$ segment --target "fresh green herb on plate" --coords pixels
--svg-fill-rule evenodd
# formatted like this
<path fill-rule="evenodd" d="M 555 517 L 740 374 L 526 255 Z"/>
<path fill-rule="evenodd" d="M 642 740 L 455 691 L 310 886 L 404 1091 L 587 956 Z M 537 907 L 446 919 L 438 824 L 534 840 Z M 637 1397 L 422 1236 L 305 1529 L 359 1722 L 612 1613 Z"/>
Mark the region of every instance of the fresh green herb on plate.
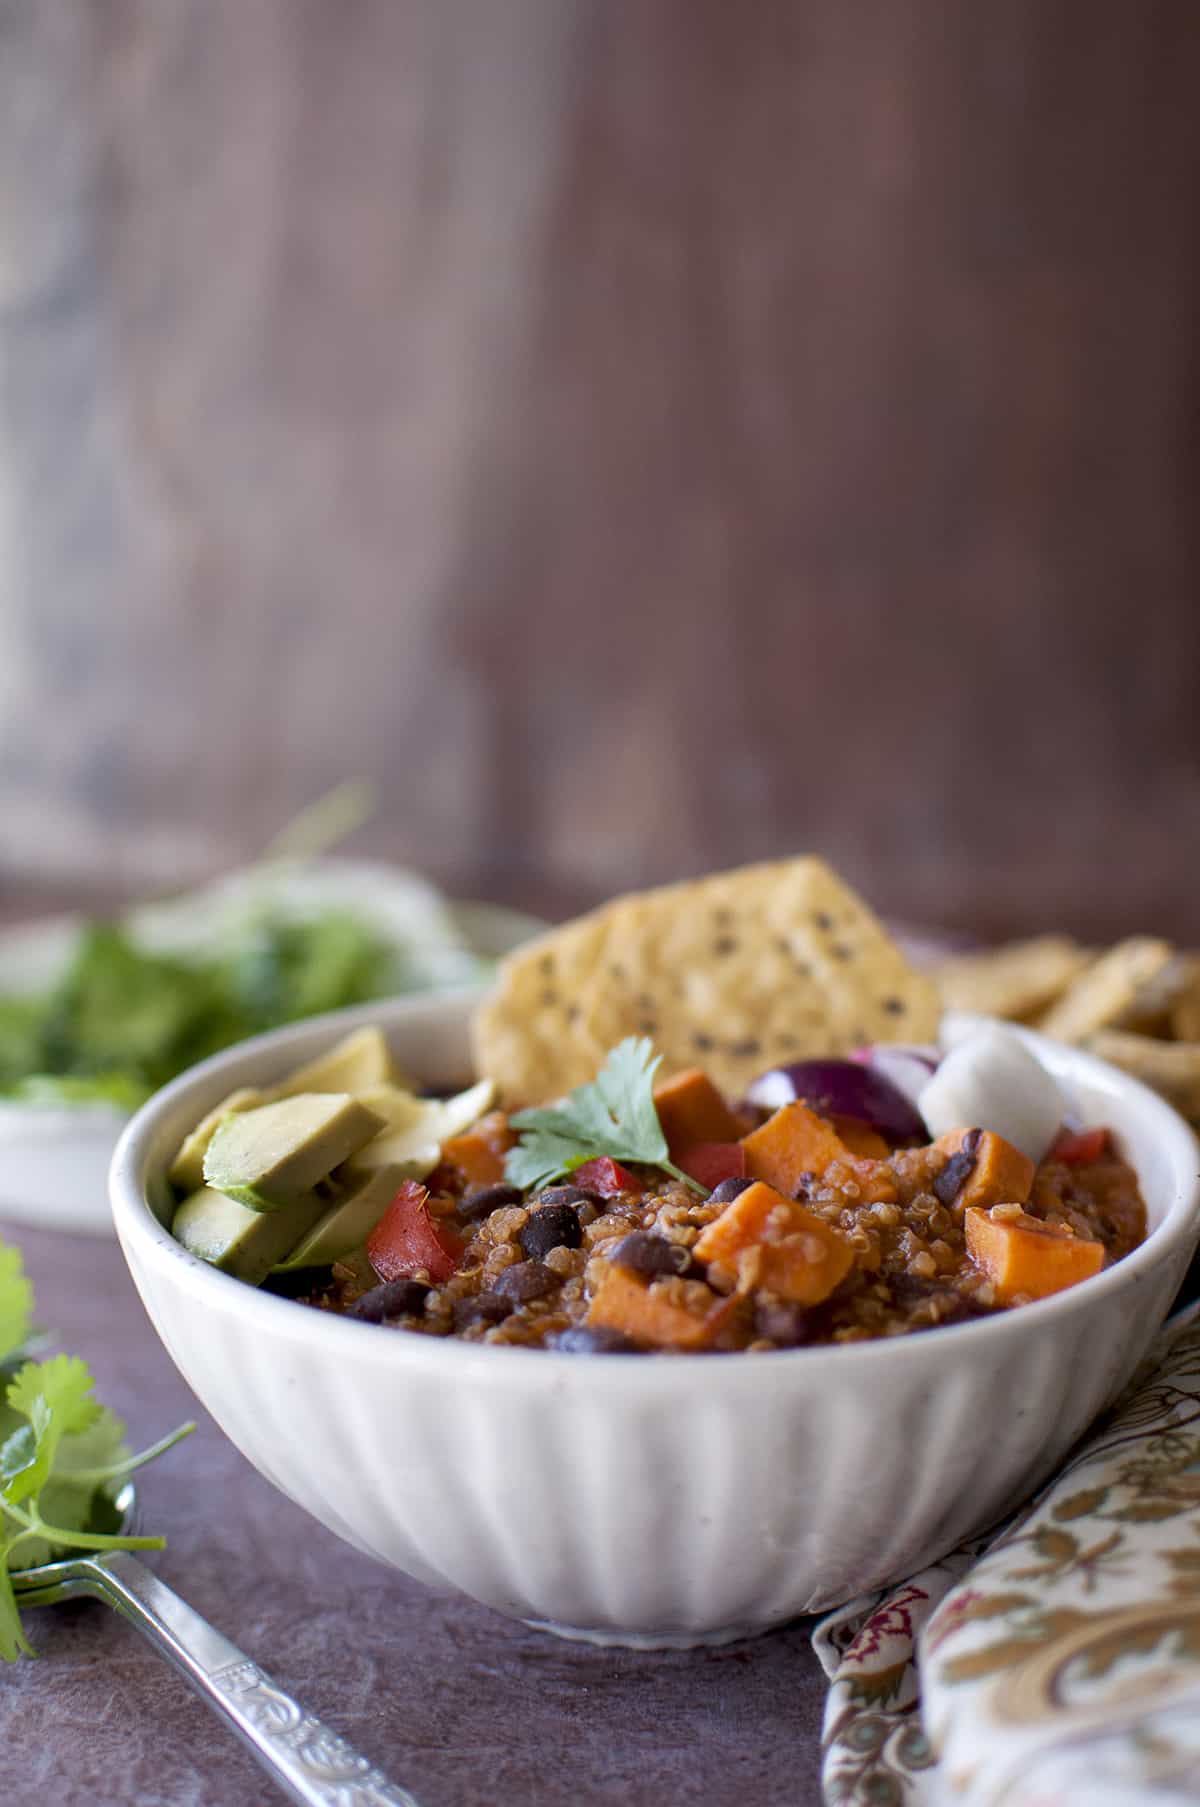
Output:
<path fill-rule="evenodd" d="M 0 998 L 0 1096 L 38 1105 L 108 1104 L 127 1112 L 184 1069 L 245 1037 L 313 1015 L 422 987 L 422 974 L 412 955 L 353 910 L 332 908 L 300 920 L 266 908 L 226 932 L 210 951 L 187 956 L 148 948 L 118 923 L 93 922 L 82 931 L 72 960 L 59 983 L 43 998 Z M 481 959 L 472 968 L 482 976 L 487 967 Z"/>
<path fill-rule="evenodd" d="M 524 1190 L 539 1188 L 567 1175 L 591 1159 L 606 1156 L 621 1162 L 634 1162 L 659 1167 L 702 1194 L 706 1189 L 668 1160 L 668 1146 L 660 1124 L 653 1096 L 654 1077 L 662 1061 L 647 1038 L 628 1037 L 612 1050 L 596 1079 L 577 1088 L 556 1106 L 525 1110 L 510 1118 L 512 1128 L 520 1132 L 520 1143 L 506 1156 L 506 1179 Z"/>
<path fill-rule="evenodd" d="M 93 1397 L 93 1377 L 84 1361 L 66 1354 L 30 1359 L 38 1344 L 32 1333 L 33 1293 L 17 1249 L 0 1242 L 0 1658 L 10 1662 L 34 1653 L 23 1632 L 10 1576 L 72 1550 L 87 1552 L 163 1548 L 163 1537 L 126 1535 L 108 1528 L 116 1522 L 114 1499 L 127 1475 L 190 1433 L 194 1426 L 186 1423 L 156 1444 L 136 1455 L 129 1452 L 122 1421 Z"/>

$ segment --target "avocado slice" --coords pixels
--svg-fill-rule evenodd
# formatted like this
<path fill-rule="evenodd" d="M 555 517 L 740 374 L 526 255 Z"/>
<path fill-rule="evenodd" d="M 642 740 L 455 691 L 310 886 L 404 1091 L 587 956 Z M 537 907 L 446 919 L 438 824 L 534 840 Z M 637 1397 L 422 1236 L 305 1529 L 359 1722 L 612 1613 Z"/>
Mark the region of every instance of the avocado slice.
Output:
<path fill-rule="evenodd" d="M 389 1166 L 378 1169 L 345 1191 L 281 1262 L 276 1263 L 275 1272 L 286 1272 L 307 1267 L 326 1266 L 361 1247 L 389 1206 L 407 1175 L 402 1168 Z"/>
<path fill-rule="evenodd" d="M 216 1130 L 203 1157 L 204 1183 L 255 1211 L 268 1212 L 290 1207 L 305 1197 L 338 1166 L 378 1134 L 383 1120 L 346 1093 L 304 1093 L 226 1117 Z"/>
<path fill-rule="evenodd" d="M 296 1069 L 275 1086 L 270 1095 L 274 1100 L 303 1093 L 359 1093 L 370 1087 L 396 1084 L 397 1075 L 386 1039 L 378 1026 L 369 1025 L 346 1036 L 325 1053 Z"/>
<path fill-rule="evenodd" d="M 203 1165 L 205 1153 L 214 1134 L 226 1115 L 255 1108 L 266 1101 L 264 1095 L 253 1088 L 237 1088 L 212 1109 L 183 1141 L 167 1172 L 170 1183 L 180 1192 L 191 1193 L 204 1185 Z"/>
<path fill-rule="evenodd" d="M 363 1174 L 382 1166 L 402 1166 L 407 1177 L 422 1178 L 438 1163 L 442 1143 L 468 1129 L 488 1107 L 494 1094 L 494 1082 L 484 1079 L 467 1090 L 448 1099 L 418 1100 L 420 1115 L 395 1128 L 389 1128 L 359 1150 L 347 1164 L 348 1175 Z"/>
<path fill-rule="evenodd" d="M 383 1119 L 383 1134 L 412 1129 L 424 1118 L 431 1102 L 412 1092 L 391 1084 L 383 1084 L 363 1089 L 355 1093 L 357 1100 Z"/>
<path fill-rule="evenodd" d="M 176 1210 L 171 1233 L 188 1251 L 225 1272 L 252 1285 L 260 1285 L 274 1266 L 327 1210 L 327 1200 L 314 1193 L 303 1195 L 285 1210 L 266 1212 L 252 1210 L 207 1185 L 193 1192 Z"/>

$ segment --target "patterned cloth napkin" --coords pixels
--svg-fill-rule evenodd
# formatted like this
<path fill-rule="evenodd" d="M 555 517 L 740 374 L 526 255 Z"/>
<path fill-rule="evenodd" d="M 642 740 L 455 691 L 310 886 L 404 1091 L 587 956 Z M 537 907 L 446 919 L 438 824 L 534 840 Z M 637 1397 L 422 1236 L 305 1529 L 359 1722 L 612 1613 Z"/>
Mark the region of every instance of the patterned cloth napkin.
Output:
<path fill-rule="evenodd" d="M 813 1642 L 831 1683 L 824 1724 L 823 1789 L 828 1807 L 1037 1807 L 1173 1807 L 1200 1802 L 1200 1305 L 1169 1323 L 1124 1396 L 1043 1492 L 1000 1530 L 894 1587 L 852 1602 L 822 1620 Z"/>

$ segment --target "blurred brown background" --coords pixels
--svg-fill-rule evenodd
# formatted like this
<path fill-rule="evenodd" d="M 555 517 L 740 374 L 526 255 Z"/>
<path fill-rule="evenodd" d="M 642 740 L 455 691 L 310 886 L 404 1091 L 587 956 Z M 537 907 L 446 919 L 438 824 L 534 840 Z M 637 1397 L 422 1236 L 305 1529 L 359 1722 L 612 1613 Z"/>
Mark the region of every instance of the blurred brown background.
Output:
<path fill-rule="evenodd" d="M 384 808 L 358 845 L 424 865 L 459 889 L 558 910 L 621 886 L 803 847 L 822 847 L 893 914 L 987 933 L 1056 921 L 1098 934 L 1130 923 L 1200 936 L 1200 756 L 1196 510 L 1200 244 L 1200 11 L 1192 0 L 1011 0 L 991 8 L 944 0 L 502 0 L 0 0 L 0 880 L 8 897 L 162 884 L 252 853 L 296 809 L 346 773 L 379 779 Z"/>

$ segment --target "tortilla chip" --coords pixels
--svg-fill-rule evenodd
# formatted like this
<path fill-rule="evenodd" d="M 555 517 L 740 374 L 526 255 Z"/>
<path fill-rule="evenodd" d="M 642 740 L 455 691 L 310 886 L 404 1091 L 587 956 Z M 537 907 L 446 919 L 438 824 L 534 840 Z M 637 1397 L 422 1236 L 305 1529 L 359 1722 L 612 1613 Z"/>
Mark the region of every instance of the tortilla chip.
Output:
<path fill-rule="evenodd" d="M 1177 1003 L 1188 991 L 1194 981 L 1194 960 L 1189 956 L 1173 952 L 1170 959 L 1144 983 L 1136 987 L 1129 1006 L 1112 1026 L 1162 1038 L 1172 1038 L 1172 1014 Z M 1179 1038 L 1200 1041 L 1200 1033 Z"/>
<path fill-rule="evenodd" d="M 1058 1001 L 1037 1019 L 1037 1027 L 1047 1035 L 1066 1042 L 1080 1042 L 1086 1037 L 1123 1021 L 1135 1007 L 1138 998 L 1169 964 L 1174 951 L 1168 942 L 1149 937 L 1132 937 L 1113 946 L 1083 971 Z"/>
<path fill-rule="evenodd" d="M 502 1100 L 510 1105 L 538 1103 L 558 1096 L 593 1077 L 608 1051 L 593 1044 L 584 1025 L 580 994 L 584 983 L 594 975 L 607 926 L 603 912 L 595 912 L 531 940 L 500 963 L 497 988 L 476 1014 L 472 1027 L 476 1067 L 481 1076 L 495 1078 Z"/>
<path fill-rule="evenodd" d="M 1046 935 L 993 948 L 946 958 L 937 965 L 934 975 L 944 1006 L 1008 1019 L 1024 1019 L 1047 1009 L 1092 960 L 1090 952 L 1066 936 Z"/>
<path fill-rule="evenodd" d="M 1185 1042 L 1200 1042 L 1200 957 L 1193 955 L 1180 956 L 1186 967 L 1186 979 L 1172 1001 L 1170 1011 L 1170 1031 L 1175 1039 Z"/>
<path fill-rule="evenodd" d="M 1200 1117 L 1200 1041 L 1168 1042 L 1127 1031 L 1106 1029 L 1089 1036 L 1085 1043 L 1087 1049 L 1156 1090 L 1181 1113 L 1192 1118 Z"/>
<path fill-rule="evenodd" d="M 750 867 L 617 900 L 512 957 L 502 966 L 498 991 L 476 1018 L 475 1044 L 479 1070 L 494 1078 L 507 1102 L 536 1103 L 558 1095 L 596 1072 L 608 1051 L 628 1034 L 648 1034 L 663 1059 L 662 1076 L 700 1064 L 723 1090 L 736 1097 L 766 1066 L 807 1056 L 844 1053 L 863 1042 L 931 1039 L 941 1012 L 933 982 L 914 971 L 860 900 L 818 859 L 800 859 Z M 554 1008 L 540 998 L 543 990 L 563 994 Z M 535 961 L 552 960 L 537 979 Z M 559 960 L 560 936 L 570 955 Z"/>

